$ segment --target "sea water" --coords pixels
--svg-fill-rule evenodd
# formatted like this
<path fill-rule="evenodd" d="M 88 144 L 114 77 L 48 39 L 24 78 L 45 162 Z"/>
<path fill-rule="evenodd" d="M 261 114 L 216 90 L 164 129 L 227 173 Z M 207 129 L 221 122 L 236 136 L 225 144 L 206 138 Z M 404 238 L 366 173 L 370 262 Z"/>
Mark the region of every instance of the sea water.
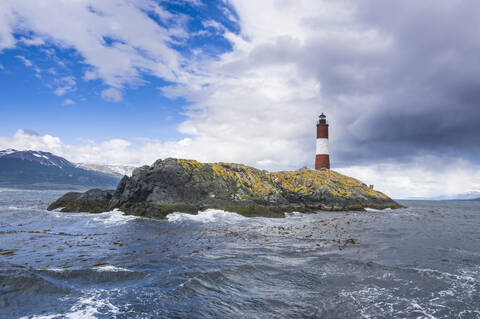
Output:
<path fill-rule="evenodd" d="M 367 318 L 480 318 L 480 202 L 434 201 L 402 201 L 408 208 L 394 210 L 358 212 L 320 212 L 313 214 L 290 213 L 284 219 L 248 218 L 219 210 L 208 210 L 195 215 L 173 213 L 164 221 L 123 215 L 119 210 L 99 214 L 48 212 L 46 206 L 64 193 L 47 191 L 0 190 L 0 318 Z"/>

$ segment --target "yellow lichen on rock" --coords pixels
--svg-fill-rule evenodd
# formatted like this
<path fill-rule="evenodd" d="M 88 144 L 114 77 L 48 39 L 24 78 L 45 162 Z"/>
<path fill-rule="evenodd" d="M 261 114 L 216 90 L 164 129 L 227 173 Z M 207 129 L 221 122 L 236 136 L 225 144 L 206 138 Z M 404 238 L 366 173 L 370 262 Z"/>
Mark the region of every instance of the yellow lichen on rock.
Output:
<path fill-rule="evenodd" d="M 269 198 L 282 195 L 286 193 L 290 196 L 313 196 L 316 194 L 327 194 L 340 200 L 355 197 L 366 199 L 370 198 L 379 199 L 388 199 L 388 196 L 369 187 L 355 178 L 349 177 L 329 169 L 321 170 L 313 170 L 305 167 L 295 171 L 291 171 L 269 172 L 241 164 L 229 163 L 224 162 L 204 164 L 194 160 L 189 160 L 177 159 L 178 162 L 185 170 L 194 171 L 206 170 L 203 172 L 207 174 L 210 169 L 214 176 L 221 179 L 225 185 L 231 185 L 237 189 L 241 194 L 232 194 L 232 198 L 244 198 L 248 194 L 253 197 L 264 198 Z"/>
<path fill-rule="evenodd" d="M 178 163 L 180 163 L 185 170 L 199 170 L 203 168 L 206 165 L 202 163 L 195 160 L 177 159 Z"/>

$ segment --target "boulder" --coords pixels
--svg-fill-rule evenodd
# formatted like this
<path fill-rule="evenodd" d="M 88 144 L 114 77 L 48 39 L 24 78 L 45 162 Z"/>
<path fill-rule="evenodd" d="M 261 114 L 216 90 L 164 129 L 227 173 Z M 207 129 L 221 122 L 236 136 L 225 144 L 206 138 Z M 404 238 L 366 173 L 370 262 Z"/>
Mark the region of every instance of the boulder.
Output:
<path fill-rule="evenodd" d="M 59 209 L 63 212 L 82 212 L 99 213 L 104 212 L 109 210 L 110 203 L 115 190 L 108 190 L 92 189 L 84 193 L 75 192 L 71 192 L 67 193 L 59 199 L 50 205 L 47 209 L 50 210 Z"/>

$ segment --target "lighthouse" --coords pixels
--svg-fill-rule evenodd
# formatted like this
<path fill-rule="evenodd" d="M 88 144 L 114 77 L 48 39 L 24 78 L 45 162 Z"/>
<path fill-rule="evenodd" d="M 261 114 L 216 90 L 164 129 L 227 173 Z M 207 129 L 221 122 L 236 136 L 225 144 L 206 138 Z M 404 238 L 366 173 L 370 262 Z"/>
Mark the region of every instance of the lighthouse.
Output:
<path fill-rule="evenodd" d="M 329 126 L 326 119 L 326 116 L 322 113 L 319 117 L 316 127 L 317 127 L 316 153 L 315 164 L 315 170 L 326 169 L 330 169 L 329 151 L 328 144 L 328 128 Z"/>

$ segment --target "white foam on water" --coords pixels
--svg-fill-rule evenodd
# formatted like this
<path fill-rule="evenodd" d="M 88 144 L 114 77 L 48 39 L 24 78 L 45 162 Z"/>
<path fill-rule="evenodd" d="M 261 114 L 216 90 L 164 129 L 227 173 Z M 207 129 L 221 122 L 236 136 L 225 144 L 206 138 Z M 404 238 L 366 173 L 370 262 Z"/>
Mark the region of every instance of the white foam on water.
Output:
<path fill-rule="evenodd" d="M 64 219 L 76 219 L 85 217 L 102 216 L 103 214 L 107 214 L 111 212 L 98 213 L 78 212 L 62 212 L 63 207 L 61 207 L 50 211 L 48 210 L 41 210 L 57 218 Z"/>
<path fill-rule="evenodd" d="M 7 209 L 10 210 L 25 210 L 25 208 L 18 207 L 12 206 L 8 206 Z"/>
<path fill-rule="evenodd" d="M 420 268 L 408 268 L 416 271 L 427 274 L 443 281 L 450 286 L 447 289 L 436 292 L 435 296 L 436 298 L 430 301 L 436 301 L 436 299 L 442 300 L 451 297 L 469 298 L 478 295 L 478 283 L 480 276 L 478 271 L 479 267 L 476 269 L 467 269 L 465 268 L 459 269 L 458 274 L 450 273 L 427 268 L 422 269 Z M 474 308 L 469 310 L 475 310 Z"/>
<path fill-rule="evenodd" d="M 172 222 L 179 223 L 187 221 L 191 221 L 205 223 L 215 223 L 220 222 L 229 224 L 238 222 L 246 219 L 246 218 L 236 213 L 228 212 L 223 210 L 211 209 L 206 209 L 208 210 L 198 212 L 198 215 L 186 214 L 188 213 L 175 212 L 167 215 L 167 221 Z"/>
<path fill-rule="evenodd" d="M 108 226 L 116 226 L 125 224 L 132 220 L 138 219 L 142 217 L 129 215 L 124 215 L 124 213 L 116 209 L 115 210 L 94 215 L 95 217 L 91 220 L 95 222 L 100 222 Z"/>
<path fill-rule="evenodd" d="M 397 296 L 393 290 L 385 288 L 373 287 L 366 287 L 362 289 L 354 291 L 347 291 L 343 290 L 340 294 L 340 296 L 351 299 L 359 308 L 362 318 L 377 318 L 380 313 L 387 317 L 394 317 L 405 318 L 405 313 L 421 313 L 421 316 L 416 315 L 416 318 L 437 318 L 435 315 L 439 308 L 448 308 L 438 304 L 433 304 L 427 300 L 419 300 L 415 298 L 410 298 L 401 296 Z M 402 307 L 398 308 L 400 304 Z"/>
<path fill-rule="evenodd" d="M 424 318 L 436 319 L 437 318 L 433 315 L 429 313 L 429 311 L 433 311 L 425 307 L 423 307 L 416 302 L 415 301 L 411 301 L 410 305 L 415 309 L 424 315 L 423 319 Z"/>
<path fill-rule="evenodd" d="M 424 273 L 427 273 L 440 279 L 445 279 L 469 282 L 475 282 L 476 280 L 470 273 L 464 270 L 460 270 L 460 274 L 455 274 L 432 269 L 428 268 L 417 268 L 413 267 L 411 268 L 407 268 L 405 269 L 409 269 Z"/>
<path fill-rule="evenodd" d="M 71 307 L 67 313 L 43 315 L 24 317 L 19 318 L 24 319 L 28 318 L 33 319 L 57 319 L 61 318 L 76 319 L 95 319 L 99 317 L 97 316 L 103 317 L 107 314 L 114 317 L 120 313 L 119 308 L 117 307 L 107 300 L 99 297 L 100 293 L 95 291 L 93 294 L 86 296 L 82 297 Z"/>
<path fill-rule="evenodd" d="M 5 208 L 8 210 L 23 210 L 23 211 L 27 210 L 32 211 L 44 211 L 44 210 L 39 208 L 35 206 L 21 207 L 13 206 L 9 206 Z"/>
<path fill-rule="evenodd" d="M 47 268 L 44 270 L 50 271 L 59 272 L 63 272 L 67 269 L 65 268 Z"/>
<path fill-rule="evenodd" d="M 370 287 L 366 287 L 359 290 L 353 291 L 349 291 L 343 290 L 338 294 L 342 297 L 352 300 L 359 308 L 360 313 L 362 318 L 376 318 L 379 310 L 380 311 L 390 316 L 386 317 L 393 317 L 394 310 L 393 307 L 393 303 L 390 299 L 393 297 L 388 289 L 384 288 Z M 380 303 L 379 300 L 383 300 Z"/>
<path fill-rule="evenodd" d="M 96 267 L 95 269 L 96 271 L 105 272 L 121 272 L 119 271 L 126 272 L 133 272 L 130 270 L 125 268 L 113 266 L 114 265 L 102 265 L 104 266 Z"/>
<path fill-rule="evenodd" d="M 295 212 L 289 212 L 285 213 L 285 217 L 290 218 L 296 218 L 304 216 L 305 215 L 299 212 L 293 211 Z"/>
<path fill-rule="evenodd" d="M 366 207 L 368 208 L 365 208 L 366 211 L 373 212 L 381 212 L 392 211 L 392 209 L 390 208 L 381 209 L 377 209 Z"/>
<path fill-rule="evenodd" d="M 57 210 L 49 211 L 43 210 L 48 214 L 53 217 L 68 222 L 69 228 L 74 229 L 84 227 L 92 227 L 96 228 L 100 226 L 107 227 L 114 227 L 123 225 L 133 220 L 143 218 L 143 217 L 128 215 L 124 215 L 122 211 L 116 210 L 100 213 L 72 212 L 65 213 Z M 70 232 L 73 230 L 63 230 L 62 231 Z"/>

